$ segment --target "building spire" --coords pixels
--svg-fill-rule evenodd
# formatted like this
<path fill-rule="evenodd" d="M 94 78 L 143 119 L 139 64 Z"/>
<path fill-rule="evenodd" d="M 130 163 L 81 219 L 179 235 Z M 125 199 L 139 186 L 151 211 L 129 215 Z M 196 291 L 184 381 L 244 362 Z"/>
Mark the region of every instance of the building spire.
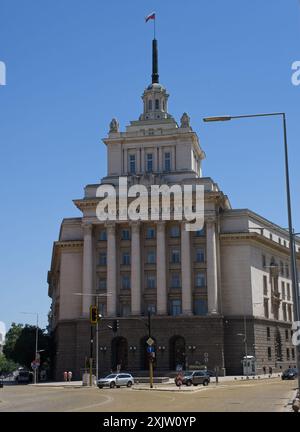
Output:
<path fill-rule="evenodd" d="M 158 64 L 158 55 L 157 40 L 154 38 L 152 42 L 152 84 L 157 83 L 159 83 Z"/>

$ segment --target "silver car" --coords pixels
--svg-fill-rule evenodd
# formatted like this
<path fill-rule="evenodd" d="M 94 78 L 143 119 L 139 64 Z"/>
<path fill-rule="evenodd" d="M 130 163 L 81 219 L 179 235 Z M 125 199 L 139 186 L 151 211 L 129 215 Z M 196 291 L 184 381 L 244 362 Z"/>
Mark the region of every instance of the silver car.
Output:
<path fill-rule="evenodd" d="M 131 387 L 134 383 L 134 379 L 132 375 L 128 373 L 120 373 L 116 374 L 111 374 L 103 378 L 99 379 L 97 384 L 99 388 L 108 387 L 112 388 L 124 386 Z"/>

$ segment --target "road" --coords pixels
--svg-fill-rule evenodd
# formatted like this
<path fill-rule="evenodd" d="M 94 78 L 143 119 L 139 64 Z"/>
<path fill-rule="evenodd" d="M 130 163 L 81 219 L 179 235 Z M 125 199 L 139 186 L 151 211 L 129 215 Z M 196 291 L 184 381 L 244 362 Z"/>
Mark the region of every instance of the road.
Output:
<path fill-rule="evenodd" d="M 197 387 L 194 392 L 184 392 L 177 390 L 173 392 L 161 391 L 139 390 L 123 388 L 117 389 L 79 388 L 68 388 L 24 386 L 6 386 L 0 390 L 0 412 L 28 412 L 40 412 L 44 411 L 53 412 L 133 412 L 149 412 L 182 411 L 213 412 L 217 411 L 226 412 L 266 412 L 287 411 L 286 405 L 293 396 L 296 386 L 296 381 L 282 381 L 278 378 L 270 380 L 243 382 L 229 382 L 217 385 L 212 384 L 208 387 Z"/>

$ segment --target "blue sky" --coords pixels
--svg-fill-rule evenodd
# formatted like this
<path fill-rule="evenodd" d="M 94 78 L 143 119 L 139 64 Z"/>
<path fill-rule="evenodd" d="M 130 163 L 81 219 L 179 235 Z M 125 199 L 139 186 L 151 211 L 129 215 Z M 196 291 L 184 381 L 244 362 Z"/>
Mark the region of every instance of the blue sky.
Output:
<path fill-rule="evenodd" d="M 296 230 L 300 232 L 300 154 L 299 149 L 300 119 L 300 88 L 291 84 L 291 63 L 300 59 L 300 5 L 298 0 L 201 0 L 116 0 L 112 2 L 97 0 L 25 0 L 0 0 L 0 59 L 7 65 L 7 86 L 0 86 L 0 189 L 1 193 L 0 292 L 0 319 L 9 326 L 12 321 L 34 323 L 34 317 L 22 315 L 20 311 L 39 312 L 44 327 L 49 306 L 46 278 L 50 263 L 53 241 L 57 239 L 61 220 L 65 217 L 80 216 L 79 211 L 73 206 L 72 199 L 82 197 L 84 185 L 97 182 L 106 174 L 106 152 L 100 138 L 106 137 L 109 121 L 116 116 L 123 130 L 130 120 L 137 119 L 142 109 L 140 96 L 150 81 L 152 23 L 144 24 L 144 16 L 155 10 L 157 14 L 157 35 L 159 42 L 159 65 L 160 79 L 170 93 L 169 110 L 178 121 L 184 111 L 189 112 L 193 129 L 198 133 L 207 157 L 203 164 L 203 175 L 212 177 L 229 197 L 233 207 L 251 209 L 282 226 L 287 226 L 281 123 L 279 119 L 247 120 L 205 125 L 200 119 L 208 115 L 283 111 L 287 112 L 294 223 Z"/>

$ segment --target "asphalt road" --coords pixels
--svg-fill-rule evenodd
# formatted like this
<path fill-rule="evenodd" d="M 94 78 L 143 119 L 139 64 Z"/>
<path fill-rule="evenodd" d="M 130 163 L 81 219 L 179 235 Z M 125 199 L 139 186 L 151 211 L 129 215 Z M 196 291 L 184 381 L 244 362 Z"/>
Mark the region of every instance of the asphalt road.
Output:
<path fill-rule="evenodd" d="M 45 411 L 56 412 L 119 412 L 161 412 L 168 411 L 172 412 L 183 411 L 213 412 L 217 411 L 226 412 L 266 412 L 287 411 L 286 406 L 295 393 L 296 381 L 283 381 L 279 379 L 270 380 L 247 382 L 230 382 L 218 385 L 212 384 L 208 387 L 197 387 L 195 392 L 183 392 L 179 390 L 172 392 L 128 389 L 124 388 L 117 389 L 79 388 L 36 387 L 32 386 L 6 386 L 0 390 L 0 412 L 41 412 Z"/>

